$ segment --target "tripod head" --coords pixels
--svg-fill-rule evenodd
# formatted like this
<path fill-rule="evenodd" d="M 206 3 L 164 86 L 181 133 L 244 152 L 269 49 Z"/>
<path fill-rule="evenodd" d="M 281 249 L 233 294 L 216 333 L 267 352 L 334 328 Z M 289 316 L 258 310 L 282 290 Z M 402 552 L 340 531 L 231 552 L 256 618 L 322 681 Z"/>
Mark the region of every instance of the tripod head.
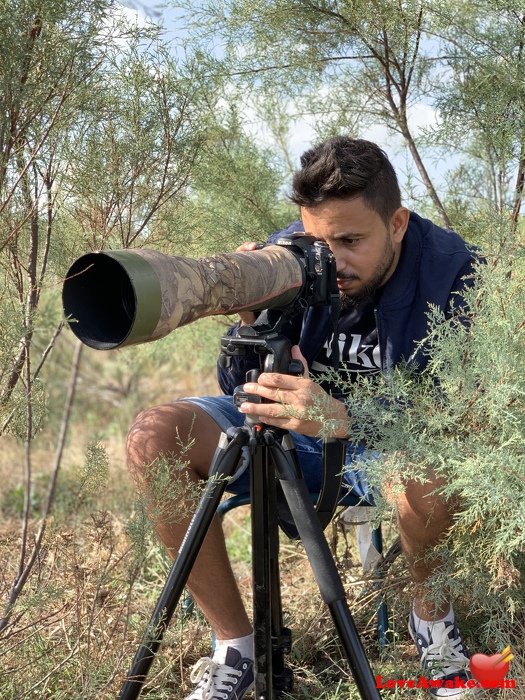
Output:
<path fill-rule="evenodd" d="M 304 370 L 302 363 L 298 360 L 292 359 L 291 352 L 292 343 L 287 337 L 277 332 L 287 319 L 288 310 L 281 310 L 270 309 L 262 312 L 255 324 L 238 327 L 236 335 L 221 338 L 221 352 L 219 356 L 219 364 L 223 367 L 230 367 L 233 356 L 240 356 L 247 355 L 250 350 L 260 355 L 260 368 L 249 370 L 246 375 L 246 381 L 257 382 L 259 375 L 263 372 L 273 372 L 298 376 L 302 375 Z M 243 386 L 236 386 L 233 395 L 233 402 L 238 406 L 245 401 L 249 401 L 257 403 L 261 402 L 261 397 L 244 392 Z M 254 416 L 246 415 L 247 423 L 252 424 L 256 421 Z M 268 315 L 273 316 L 269 321 Z"/>
<path fill-rule="evenodd" d="M 221 351 L 219 357 L 219 365 L 225 368 L 230 367 L 233 356 L 246 356 L 250 350 L 260 355 L 260 368 L 249 370 L 246 375 L 246 381 L 257 382 L 259 375 L 263 372 L 271 372 L 301 376 L 304 370 L 302 363 L 298 360 L 293 360 L 291 354 L 292 343 L 288 338 L 278 332 L 289 318 L 300 310 L 304 309 L 304 305 L 294 306 L 281 309 L 266 309 L 259 316 L 254 324 L 240 326 L 234 335 L 221 338 Z M 261 402 L 261 397 L 244 392 L 242 386 L 237 386 L 233 393 L 233 401 L 237 406 L 246 401 Z M 255 423 L 255 418 L 247 414 L 247 422 L 251 424 Z"/>

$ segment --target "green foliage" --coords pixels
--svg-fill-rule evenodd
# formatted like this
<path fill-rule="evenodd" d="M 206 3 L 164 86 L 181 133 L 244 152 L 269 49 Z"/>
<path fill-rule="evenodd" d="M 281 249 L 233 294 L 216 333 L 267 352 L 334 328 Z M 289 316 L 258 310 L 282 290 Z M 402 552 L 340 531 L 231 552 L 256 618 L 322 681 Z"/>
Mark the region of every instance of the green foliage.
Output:
<path fill-rule="evenodd" d="M 166 47 L 158 40 L 145 46 L 143 37 L 129 42 L 110 58 L 98 77 L 88 109 L 83 110 L 81 125 L 75 130 L 68 154 L 67 199 L 64 204 L 77 229 L 73 254 L 92 249 L 145 246 L 150 240 L 161 246 L 156 223 L 157 213 L 175 198 L 182 196 L 191 177 L 202 139 L 205 122 L 197 107 L 201 92 L 206 89 L 199 71 L 191 64 L 182 64 L 173 58 Z"/>
<path fill-rule="evenodd" d="M 523 9 L 519 3 L 503 3 L 485 0 L 481 3 L 469 4 L 443 3 L 435 14 L 434 23 L 437 32 L 445 25 L 449 49 L 445 65 L 455 78 L 444 82 L 437 94 L 436 106 L 440 110 L 441 120 L 439 128 L 430 130 L 427 135 L 429 139 L 450 140 L 463 146 L 460 150 L 466 157 L 457 173 L 465 188 L 465 199 L 475 197 L 478 201 L 491 202 L 494 209 L 499 212 L 506 206 L 513 208 L 521 190 L 519 177 L 523 170 L 525 122 L 524 39 Z M 514 175 L 518 167 L 518 182 Z"/>
<path fill-rule="evenodd" d="M 85 461 L 82 469 L 79 475 L 79 493 L 96 494 L 106 485 L 109 471 L 109 461 L 105 447 L 97 440 L 93 440 L 88 446 L 86 450 Z"/>
<path fill-rule="evenodd" d="M 220 100 L 211 115 L 205 141 L 201 145 L 201 156 L 194 172 L 193 184 L 182 204 L 178 203 L 168 208 L 163 217 L 161 226 L 165 233 L 163 237 L 171 242 L 171 252 L 192 257 L 200 257 L 206 254 L 231 251 L 247 240 L 265 241 L 270 233 L 284 227 L 298 216 L 296 208 L 286 204 L 280 192 L 284 178 L 282 163 L 270 149 L 258 147 L 245 132 L 243 122 L 234 103 L 226 106 Z M 175 230 L 179 233 L 177 237 L 169 233 Z"/>
<path fill-rule="evenodd" d="M 139 492 L 140 509 L 146 513 L 153 529 L 161 525 L 166 525 L 186 521 L 196 508 L 201 491 L 201 487 L 191 483 L 185 475 L 184 471 L 188 463 L 171 455 L 163 455 L 147 467 L 144 484 Z"/>

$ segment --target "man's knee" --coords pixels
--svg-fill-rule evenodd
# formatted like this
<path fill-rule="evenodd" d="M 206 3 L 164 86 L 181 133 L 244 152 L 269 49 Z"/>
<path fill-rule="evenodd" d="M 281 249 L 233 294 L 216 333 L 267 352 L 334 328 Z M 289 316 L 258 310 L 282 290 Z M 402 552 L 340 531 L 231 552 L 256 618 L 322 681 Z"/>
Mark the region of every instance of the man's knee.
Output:
<path fill-rule="evenodd" d="M 189 402 L 179 401 L 171 404 L 154 407 L 141 412 L 136 418 L 129 430 L 126 445 L 126 450 L 128 466 L 135 477 L 143 478 L 145 469 L 161 457 L 177 458 L 181 456 L 188 464 L 189 468 L 194 468 L 198 476 L 206 476 L 208 467 L 208 441 L 216 435 L 217 441 L 220 430 L 215 422 L 202 410 Z"/>

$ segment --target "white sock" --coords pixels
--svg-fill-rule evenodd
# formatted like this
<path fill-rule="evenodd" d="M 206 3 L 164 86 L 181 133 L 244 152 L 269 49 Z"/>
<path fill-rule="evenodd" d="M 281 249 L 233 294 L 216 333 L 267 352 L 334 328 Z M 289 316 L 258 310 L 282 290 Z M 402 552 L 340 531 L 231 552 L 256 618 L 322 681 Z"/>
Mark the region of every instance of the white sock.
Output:
<path fill-rule="evenodd" d="M 224 640 L 216 639 L 212 659 L 217 663 L 224 665 L 228 647 L 236 648 L 240 653 L 242 658 L 254 659 L 253 637 L 253 633 L 244 637 Z"/>
<path fill-rule="evenodd" d="M 418 617 L 414 610 L 414 606 L 412 603 L 412 612 L 414 623 L 415 631 L 422 636 L 423 636 L 427 643 L 433 626 L 436 622 L 455 622 L 455 616 L 452 604 L 450 604 L 450 608 L 447 614 L 442 618 L 430 620 L 424 620 Z"/>

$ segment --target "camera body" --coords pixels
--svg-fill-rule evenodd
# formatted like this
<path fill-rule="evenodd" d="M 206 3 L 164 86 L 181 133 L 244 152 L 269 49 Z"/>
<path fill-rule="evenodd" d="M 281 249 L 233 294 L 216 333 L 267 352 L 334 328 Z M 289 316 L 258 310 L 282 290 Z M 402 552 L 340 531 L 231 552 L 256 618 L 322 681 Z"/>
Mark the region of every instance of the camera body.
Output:
<path fill-rule="evenodd" d="M 334 293 L 338 295 L 336 281 L 336 261 L 327 244 L 316 239 L 312 234 L 297 232 L 284 235 L 276 239 L 275 244 L 285 247 L 297 257 L 305 269 L 305 278 L 304 287 L 297 300 L 302 299 L 305 307 L 331 304 Z"/>

